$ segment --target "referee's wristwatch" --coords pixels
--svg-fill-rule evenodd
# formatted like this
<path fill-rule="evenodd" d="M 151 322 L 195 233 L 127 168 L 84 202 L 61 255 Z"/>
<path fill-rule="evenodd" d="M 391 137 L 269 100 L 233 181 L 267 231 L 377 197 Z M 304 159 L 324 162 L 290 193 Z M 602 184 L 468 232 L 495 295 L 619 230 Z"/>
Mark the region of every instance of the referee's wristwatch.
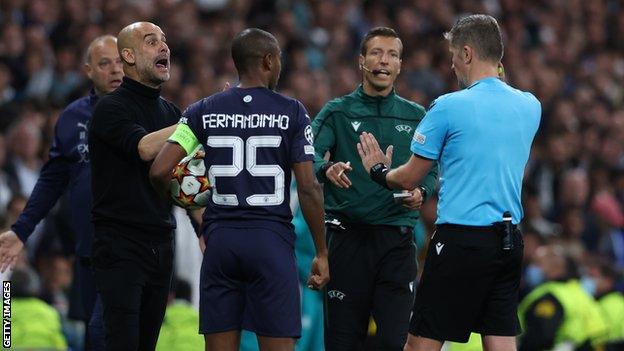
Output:
<path fill-rule="evenodd" d="M 421 185 L 422 186 L 418 186 L 417 189 L 421 192 L 421 196 L 424 202 L 424 198 L 425 199 L 427 195 L 427 191 L 426 188 Z"/>

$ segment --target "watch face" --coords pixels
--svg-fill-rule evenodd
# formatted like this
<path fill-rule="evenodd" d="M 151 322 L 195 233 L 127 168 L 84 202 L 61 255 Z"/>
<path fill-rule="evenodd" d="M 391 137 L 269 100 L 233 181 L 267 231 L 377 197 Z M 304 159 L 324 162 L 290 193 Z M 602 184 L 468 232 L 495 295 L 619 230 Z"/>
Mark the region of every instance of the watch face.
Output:
<path fill-rule="evenodd" d="M 385 169 L 386 167 L 386 165 L 382 163 L 377 163 L 379 164 L 375 164 L 371 169 L 372 171 L 376 171 Z"/>
<path fill-rule="evenodd" d="M 420 189 L 421 195 L 423 198 L 426 197 L 427 193 L 426 189 L 422 186 L 419 186 L 418 189 L 419 191 Z"/>

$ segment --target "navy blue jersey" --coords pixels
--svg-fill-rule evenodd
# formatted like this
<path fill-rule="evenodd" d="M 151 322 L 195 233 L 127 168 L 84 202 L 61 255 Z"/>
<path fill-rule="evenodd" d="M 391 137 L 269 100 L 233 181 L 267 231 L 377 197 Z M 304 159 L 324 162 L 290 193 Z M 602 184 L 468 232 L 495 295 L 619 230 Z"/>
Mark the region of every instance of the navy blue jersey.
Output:
<path fill-rule="evenodd" d="M 204 215 L 205 225 L 218 220 L 236 220 L 239 225 L 244 225 L 245 219 L 250 224 L 256 220 L 267 220 L 283 223 L 290 226 L 292 215 L 289 203 L 292 164 L 307 161 L 312 161 L 314 156 L 313 141 L 309 117 L 304 106 L 298 101 L 265 88 L 232 88 L 194 103 L 182 114 L 181 123 L 187 125 L 206 150 L 205 162 L 208 176 L 213 187 L 210 205 L 206 209 Z"/>
<path fill-rule="evenodd" d="M 42 169 L 39 178 L 24 210 L 11 229 L 25 242 L 36 226 L 47 214 L 52 208 L 60 196 L 68 189 L 71 207 L 71 224 L 76 236 L 76 253 L 80 256 L 90 256 L 91 245 L 93 238 L 93 229 L 90 219 L 90 211 L 92 199 L 90 189 L 91 175 L 87 137 L 87 129 L 96 103 L 98 99 L 93 90 L 90 95 L 77 100 L 68 105 L 60 115 L 55 128 L 54 140 L 49 153 L 49 159 Z"/>

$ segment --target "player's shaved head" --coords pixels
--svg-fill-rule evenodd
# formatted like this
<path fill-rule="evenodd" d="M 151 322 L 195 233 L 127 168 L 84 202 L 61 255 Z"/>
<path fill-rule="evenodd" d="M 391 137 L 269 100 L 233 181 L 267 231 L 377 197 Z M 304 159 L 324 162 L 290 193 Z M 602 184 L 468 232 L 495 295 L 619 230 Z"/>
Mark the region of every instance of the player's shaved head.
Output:
<path fill-rule="evenodd" d="M 239 74 L 243 74 L 248 73 L 251 68 L 259 65 L 259 60 L 269 54 L 277 54 L 279 51 L 279 45 L 277 39 L 270 33 L 260 29 L 254 28 L 248 28 L 239 33 L 232 41 L 232 57 L 236 68 Z"/>
<path fill-rule="evenodd" d="M 85 63 L 91 63 L 92 55 L 93 57 L 93 52 L 97 47 L 101 47 L 106 45 L 110 43 L 116 45 L 117 41 L 116 37 L 112 35 L 104 35 L 96 38 L 90 43 L 85 53 L 84 60 Z"/>

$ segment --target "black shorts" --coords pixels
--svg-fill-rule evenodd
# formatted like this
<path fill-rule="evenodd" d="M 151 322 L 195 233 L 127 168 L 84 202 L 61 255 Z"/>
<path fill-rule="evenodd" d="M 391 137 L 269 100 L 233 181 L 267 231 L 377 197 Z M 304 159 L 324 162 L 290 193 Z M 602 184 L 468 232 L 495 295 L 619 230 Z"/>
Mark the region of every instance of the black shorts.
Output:
<path fill-rule="evenodd" d="M 471 331 L 484 335 L 507 336 L 517 336 L 520 331 L 517 309 L 523 247 L 521 232 L 514 230 L 514 249 L 510 251 L 502 251 L 501 237 L 493 227 L 472 227 L 446 224 L 438 226 L 430 242 L 422 276 L 418 288 L 410 326 L 410 334 L 442 341 L 467 342 Z"/>

